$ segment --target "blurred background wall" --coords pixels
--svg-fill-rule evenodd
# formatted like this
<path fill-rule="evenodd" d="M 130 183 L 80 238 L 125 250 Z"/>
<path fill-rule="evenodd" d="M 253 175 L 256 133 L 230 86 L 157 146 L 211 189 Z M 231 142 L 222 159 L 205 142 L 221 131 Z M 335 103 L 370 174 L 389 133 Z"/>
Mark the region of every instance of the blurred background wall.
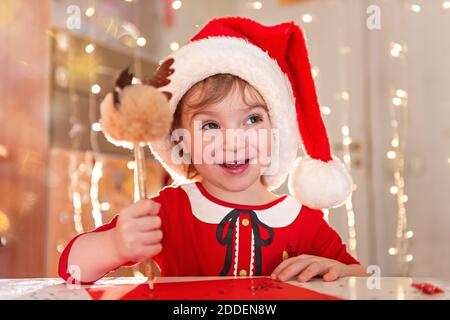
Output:
<path fill-rule="evenodd" d="M 0 77 L 0 203 L 0 276 L 14 276 L 21 277 L 45 275 L 46 250 L 46 236 L 49 196 L 47 179 L 49 151 L 49 119 L 50 105 L 49 70 L 51 61 L 50 46 L 50 39 L 46 31 L 51 28 L 51 4 L 49 0 L 40 1 L 16 2 L 7 1 L 0 4 L 0 64 L 1 68 Z"/>
<path fill-rule="evenodd" d="M 450 167 L 450 53 L 450 2 L 438 0 L 269 0 L 257 1 L 235 0 L 224 1 L 120 0 L 7 0 L 0 3 L 0 84 L 0 277 L 56 276 L 56 263 L 63 246 L 77 233 L 108 221 L 121 207 L 132 202 L 133 193 L 131 153 L 107 143 L 99 125 L 98 105 L 105 93 L 109 91 L 118 72 L 131 64 L 138 78 L 151 74 L 160 60 L 183 44 L 211 18 L 230 15 L 246 16 L 268 25 L 293 20 L 304 28 L 323 116 L 334 152 L 351 170 L 355 185 L 354 197 L 344 206 L 327 212 L 329 223 L 338 230 L 352 252 L 365 264 L 379 264 L 383 276 L 405 275 L 450 277 L 450 217 L 449 213 Z M 169 181 L 167 174 L 148 154 L 149 189 L 154 194 Z M 118 270 L 119 275 L 137 274 L 138 270 Z M 287 193 L 285 185 L 276 192 Z"/>

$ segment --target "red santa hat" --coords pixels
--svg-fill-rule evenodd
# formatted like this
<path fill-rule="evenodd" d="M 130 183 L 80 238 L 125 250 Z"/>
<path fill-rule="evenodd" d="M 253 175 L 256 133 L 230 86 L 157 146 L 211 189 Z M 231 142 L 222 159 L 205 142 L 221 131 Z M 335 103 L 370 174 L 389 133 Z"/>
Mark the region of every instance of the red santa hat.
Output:
<path fill-rule="evenodd" d="M 265 26 L 246 18 L 236 17 L 225 17 L 211 20 L 185 45 L 165 59 L 164 67 L 167 78 L 161 78 L 159 90 L 168 93 L 170 112 L 174 113 L 178 103 L 186 92 L 198 82 L 216 74 L 228 73 L 237 76 L 256 88 L 266 102 L 273 127 L 279 131 L 279 164 L 277 172 L 263 177 L 270 190 L 277 189 L 289 177 L 289 192 L 303 204 L 311 208 L 320 209 L 341 206 L 351 194 L 352 181 L 343 164 L 336 158 L 332 156 L 326 130 L 322 119 L 313 79 L 304 36 L 301 28 L 291 21 L 273 26 Z M 153 153 L 176 181 L 186 177 L 186 169 L 184 165 L 174 163 L 171 158 L 172 143 L 169 138 L 149 144 Z M 297 151 L 301 145 L 306 157 L 297 158 Z"/>

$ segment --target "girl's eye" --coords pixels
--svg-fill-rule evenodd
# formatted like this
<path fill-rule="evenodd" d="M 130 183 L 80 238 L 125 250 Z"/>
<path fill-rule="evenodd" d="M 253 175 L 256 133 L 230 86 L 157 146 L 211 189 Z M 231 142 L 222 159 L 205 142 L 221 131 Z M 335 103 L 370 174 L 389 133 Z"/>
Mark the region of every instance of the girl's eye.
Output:
<path fill-rule="evenodd" d="M 256 115 L 252 115 L 247 119 L 246 124 L 252 124 L 263 121 L 263 117 L 261 115 L 255 114 Z"/>
<path fill-rule="evenodd" d="M 203 123 L 202 130 L 219 129 L 219 125 L 216 123 L 212 122 L 208 122 L 204 124 Z"/>

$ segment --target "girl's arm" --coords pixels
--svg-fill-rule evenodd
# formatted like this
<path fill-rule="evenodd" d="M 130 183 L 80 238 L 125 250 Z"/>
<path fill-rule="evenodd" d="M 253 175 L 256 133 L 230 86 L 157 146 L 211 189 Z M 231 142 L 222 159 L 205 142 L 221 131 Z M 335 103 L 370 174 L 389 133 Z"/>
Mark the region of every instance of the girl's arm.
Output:
<path fill-rule="evenodd" d="M 137 202 L 122 210 L 119 215 L 115 227 L 105 231 L 88 233 L 79 236 L 72 244 L 67 260 L 67 268 L 71 273 L 72 280 L 83 283 L 90 283 L 95 281 L 102 277 L 107 273 L 131 261 L 136 263 L 156 255 L 162 250 L 161 239 L 162 241 L 161 220 L 158 214 L 160 208 L 160 204 L 154 201 L 148 199 Z"/>
<path fill-rule="evenodd" d="M 73 280 L 83 283 L 90 283 L 94 282 L 102 277 L 107 273 L 121 266 L 126 263 L 117 250 L 113 240 L 114 236 L 115 228 L 106 231 L 87 233 L 81 236 L 75 240 L 70 251 L 68 259 L 68 269 Z"/>

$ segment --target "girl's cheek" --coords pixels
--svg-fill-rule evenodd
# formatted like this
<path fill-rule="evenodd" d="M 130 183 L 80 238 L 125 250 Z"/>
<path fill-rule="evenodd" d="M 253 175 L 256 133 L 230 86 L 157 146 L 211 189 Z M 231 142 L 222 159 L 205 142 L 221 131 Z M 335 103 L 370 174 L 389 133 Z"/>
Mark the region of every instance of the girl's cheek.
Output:
<path fill-rule="evenodd" d="M 222 159 L 216 159 L 218 157 L 220 158 L 222 145 L 220 141 L 210 135 L 206 135 L 199 132 L 197 136 L 197 140 L 193 140 L 192 154 L 196 164 L 213 164 Z"/>
<path fill-rule="evenodd" d="M 259 132 L 257 145 L 256 146 L 258 157 L 258 162 L 262 167 L 270 166 L 272 153 L 272 133 L 271 128 L 264 128 Z"/>
<path fill-rule="evenodd" d="M 258 138 L 257 143 L 259 152 L 263 151 L 270 152 L 271 147 L 272 133 L 272 129 L 270 128 L 261 128 L 258 132 Z"/>

